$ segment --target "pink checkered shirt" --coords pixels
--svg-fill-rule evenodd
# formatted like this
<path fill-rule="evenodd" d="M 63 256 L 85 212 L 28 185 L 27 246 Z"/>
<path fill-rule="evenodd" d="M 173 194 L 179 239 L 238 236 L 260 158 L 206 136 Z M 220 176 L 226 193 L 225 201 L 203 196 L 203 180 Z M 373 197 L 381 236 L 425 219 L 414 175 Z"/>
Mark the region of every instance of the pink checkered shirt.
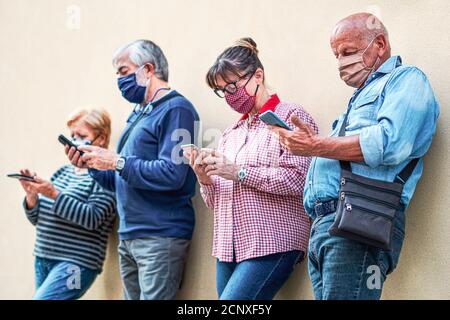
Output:
<path fill-rule="evenodd" d="M 276 253 L 298 250 L 306 252 L 309 235 L 309 219 L 303 207 L 303 192 L 306 175 L 311 159 L 307 157 L 294 156 L 285 150 L 274 135 L 267 128 L 257 115 L 251 118 L 245 116 L 236 124 L 225 131 L 219 144 L 218 151 L 247 169 L 247 175 L 242 182 L 235 182 L 216 176 L 212 185 L 201 185 L 201 194 L 208 207 L 214 210 L 214 228 L 213 255 L 223 262 L 240 262 L 244 260 Z M 271 109 L 291 127 L 295 127 L 290 120 L 291 115 L 295 114 L 317 132 L 318 128 L 311 116 L 300 106 L 280 101 L 277 95 L 273 95 L 267 103 L 260 109 L 259 114 Z"/>

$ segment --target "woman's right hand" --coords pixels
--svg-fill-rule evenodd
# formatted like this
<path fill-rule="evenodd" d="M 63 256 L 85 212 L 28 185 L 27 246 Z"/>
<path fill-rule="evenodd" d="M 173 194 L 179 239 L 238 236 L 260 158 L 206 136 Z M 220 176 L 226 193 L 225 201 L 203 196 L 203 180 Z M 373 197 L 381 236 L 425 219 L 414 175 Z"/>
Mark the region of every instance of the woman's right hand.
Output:
<path fill-rule="evenodd" d="M 189 159 L 190 161 L 190 165 L 196 175 L 199 182 L 204 185 L 211 185 L 214 183 L 213 178 L 207 175 L 205 171 L 206 165 L 202 165 L 202 160 L 207 157 L 207 153 L 203 151 L 193 150 L 191 154 Z"/>
<path fill-rule="evenodd" d="M 27 207 L 28 209 L 32 209 L 37 203 L 38 199 L 38 195 L 34 190 L 29 182 L 25 180 L 19 179 L 19 181 L 26 194 L 26 201 Z M 21 174 L 34 177 L 36 176 L 36 172 L 32 172 L 28 169 L 23 169 L 19 171 Z"/>
<path fill-rule="evenodd" d="M 73 165 L 76 167 L 83 169 L 87 169 L 88 167 L 86 163 L 84 162 L 83 162 L 81 154 L 75 147 L 71 147 L 67 145 L 65 147 L 65 152 L 68 157 L 68 158 L 72 165 Z"/>

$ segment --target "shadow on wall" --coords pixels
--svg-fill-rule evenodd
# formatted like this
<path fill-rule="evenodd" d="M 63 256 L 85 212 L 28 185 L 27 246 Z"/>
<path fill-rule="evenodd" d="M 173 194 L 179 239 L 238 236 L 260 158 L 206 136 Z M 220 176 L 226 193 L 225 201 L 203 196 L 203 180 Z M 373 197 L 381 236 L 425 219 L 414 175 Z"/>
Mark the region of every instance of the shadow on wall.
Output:
<path fill-rule="evenodd" d="M 109 237 L 106 259 L 104 265 L 103 271 L 97 279 L 94 284 L 83 298 L 89 300 L 99 299 L 114 300 L 124 299 L 123 298 L 122 284 L 120 278 L 118 256 L 118 251 L 117 249 L 119 241 L 117 232 L 119 219 L 117 218 Z"/>
<path fill-rule="evenodd" d="M 448 163 L 448 150 L 448 143 L 445 139 L 446 131 L 441 117 L 437 127 L 436 135 L 433 140 L 433 144 L 424 159 L 424 169 L 422 177 L 417 187 L 412 201 L 406 213 L 406 234 L 400 259 L 399 264 L 393 274 L 388 277 L 382 299 L 450 299 L 450 293 L 447 289 L 450 284 L 448 273 L 449 260 L 448 255 L 447 243 L 441 240 L 446 238 L 448 221 L 446 210 L 435 211 L 435 204 L 442 202 L 445 195 L 439 192 L 430 192 L 430 190 L 440 190 L 443 185 L 448 184 L 449 177 L 443 175 Z M 426 295 L 425 292 L 433 292 L 433 296 Z M 435 284 L 440 284 L 439 289 Z M 424 273 L 428 276 L 423 277 Z"/>

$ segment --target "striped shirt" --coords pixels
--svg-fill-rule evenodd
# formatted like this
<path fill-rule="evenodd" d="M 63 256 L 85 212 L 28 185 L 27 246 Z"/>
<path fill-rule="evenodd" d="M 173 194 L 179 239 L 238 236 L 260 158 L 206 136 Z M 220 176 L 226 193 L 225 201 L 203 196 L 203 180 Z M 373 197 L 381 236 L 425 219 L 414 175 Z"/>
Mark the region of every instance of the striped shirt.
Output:
<path fill-rule="evenodd" d="M 76 174 L 72 165 L 66 165 L 59 169 L 52 177 L 50 181 L 60 193 L 55 200 L 39 195 L 38 204 L 29 211 L 24 200 L 24 207 L 26 215 L 30 222 L 36 226 L 36 239 L 34 255 L 38 257 L 71 262 L 90 269 L 101 271 L 105 255 L 108 237 L 115 219 L 116 206 L 114 194 L 103 189 L 97 184 L 89 174 Z"/>

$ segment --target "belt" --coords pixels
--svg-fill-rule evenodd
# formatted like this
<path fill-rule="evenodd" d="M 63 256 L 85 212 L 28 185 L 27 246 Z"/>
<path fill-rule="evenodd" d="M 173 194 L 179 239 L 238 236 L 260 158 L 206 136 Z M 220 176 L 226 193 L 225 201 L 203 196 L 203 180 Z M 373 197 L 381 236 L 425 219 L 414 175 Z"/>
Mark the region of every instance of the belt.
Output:
<path fill-rule="evenodd" d="M 337 208 L 337 205 L 338 201 L 336 200 L 330 200 L 332 201 L 322 202 L 316 202 L 316 204 L 314 208 L 314 210 L 317 216 L 321 216 L 336 212 Z"/>

